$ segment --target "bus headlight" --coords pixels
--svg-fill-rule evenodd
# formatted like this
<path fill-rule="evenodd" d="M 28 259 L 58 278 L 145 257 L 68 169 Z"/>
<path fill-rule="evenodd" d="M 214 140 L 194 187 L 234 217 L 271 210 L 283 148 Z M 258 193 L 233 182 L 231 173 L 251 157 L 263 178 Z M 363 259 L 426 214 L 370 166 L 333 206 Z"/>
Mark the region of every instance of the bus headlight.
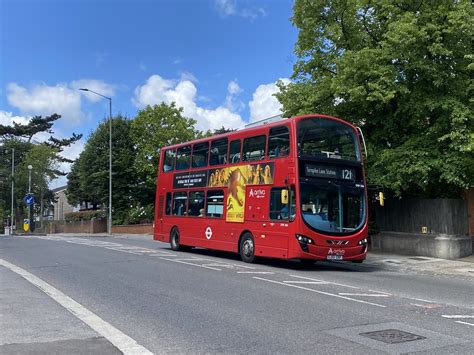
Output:
<path fill-rule="evenodd" d="M 311 238 L 298 234 L 296 234 L 296 237 L 298 241 L 302 244 L 314 244 L 314 242 Z"/>
<path fill-rule="evenodd" d="M 368 243 L 368 239 L 366 238 L 363 239 L 358 242 L 358 245 L 363 246 L 367 244 Z"/>

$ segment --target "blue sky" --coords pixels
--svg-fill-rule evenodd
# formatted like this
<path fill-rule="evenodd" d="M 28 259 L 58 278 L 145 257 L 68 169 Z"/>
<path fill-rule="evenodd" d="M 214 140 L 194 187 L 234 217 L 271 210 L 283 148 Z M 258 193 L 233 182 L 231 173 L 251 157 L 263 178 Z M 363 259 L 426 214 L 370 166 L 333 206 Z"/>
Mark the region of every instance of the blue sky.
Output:
<path fill-rule="evenodd" d="M 139 109 L 148 104 L 175 101 L 185 108 L 185 114 L 198 120 L 198 129 L 216 128 L 222 125 L 238 127 L 250 120 L 260 119 L 278 113 L 280 107 L 272 95 L 275 91 L 275 81 L 291 76 L 294 59 L 293 51 L 298 33 L 289 20 L 292 15 L 292 1 L 286 0 L 164 0 L 121 0 L 117 1 L 107 0 L 0 0 L 0 123 L 9 125 L 13 120 L 24 123 L 31 115 L 57 112 L 63 116 L 55 128 L 59 135 L 67 135 L 74 131 L 88 135 L 107 114 L 107 102 L 97 97 L 84 95 L 77 90 L 84 86 L 113 97 L 113 111 L 133 117 Z M 76 156 L 82 148 L 81 144 L 67 153 Z"/>

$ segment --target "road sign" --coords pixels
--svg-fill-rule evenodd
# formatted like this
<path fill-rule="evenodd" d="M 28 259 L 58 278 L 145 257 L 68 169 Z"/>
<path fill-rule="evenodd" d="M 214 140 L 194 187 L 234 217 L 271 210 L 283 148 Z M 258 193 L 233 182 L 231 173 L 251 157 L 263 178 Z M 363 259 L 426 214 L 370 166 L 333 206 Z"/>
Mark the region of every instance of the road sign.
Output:
<path fill-rule="evenodd" d="M 24 219 L 24 222 L 23 227 L 25 232 L 27 232 L 29 230 L 30 220 L 28 219 Z"/>
<path fill-rule="evenodd" d="M 25 203 L 25 204 L 29 205 L 33 205 L 35 202 L 34 196 L 29 194 L 25 195 L 25 196 L 23 200 Z"/>

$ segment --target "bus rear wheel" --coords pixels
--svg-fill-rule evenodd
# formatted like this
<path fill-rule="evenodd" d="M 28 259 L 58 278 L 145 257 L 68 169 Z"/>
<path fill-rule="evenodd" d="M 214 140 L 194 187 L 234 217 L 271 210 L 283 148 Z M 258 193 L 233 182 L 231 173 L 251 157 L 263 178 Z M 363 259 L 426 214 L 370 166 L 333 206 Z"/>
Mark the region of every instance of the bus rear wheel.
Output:
<path fill-rule="evenodd" d="M 177 251 L 182 250 L 182 246 L 180 244 L 180 236 L 179 231 L 177 228 L 173 228 L 170 234 L 170 242 L 171 248 L 173 251 Z"/>
<path fill-rule="evenodd" d="M 254 261 L 255 257 L 255 247 L 254 240 L 251 234 L 247 232 L 242 237 L 239 246 L 239 251 L 242 261 L 246 262 L 247 263 L 251 263 Z"/>

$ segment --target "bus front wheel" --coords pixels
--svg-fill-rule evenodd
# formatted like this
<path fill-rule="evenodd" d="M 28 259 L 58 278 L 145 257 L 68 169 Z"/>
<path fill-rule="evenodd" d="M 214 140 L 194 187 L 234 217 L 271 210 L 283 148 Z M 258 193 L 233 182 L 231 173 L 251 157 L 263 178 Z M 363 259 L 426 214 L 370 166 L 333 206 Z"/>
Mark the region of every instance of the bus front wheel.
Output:
<path fill-rule="evenodd" d="M 171 249 L 174 251 L 178 251 L 182 249 L 181 245 L 180 244 L 180 236 L 179 231 L 177 228 L 173 228 L 170 235 L 170 241 Z"/>
<path fill-rule="evenodd" d="M 254 261 L 255 257 L 255 245 L 254 240 L 251 234 L 247 232 L 242 236 L 239 247 L 239 251 L 241 258 L 244 262 L 251 263 Z"/>

